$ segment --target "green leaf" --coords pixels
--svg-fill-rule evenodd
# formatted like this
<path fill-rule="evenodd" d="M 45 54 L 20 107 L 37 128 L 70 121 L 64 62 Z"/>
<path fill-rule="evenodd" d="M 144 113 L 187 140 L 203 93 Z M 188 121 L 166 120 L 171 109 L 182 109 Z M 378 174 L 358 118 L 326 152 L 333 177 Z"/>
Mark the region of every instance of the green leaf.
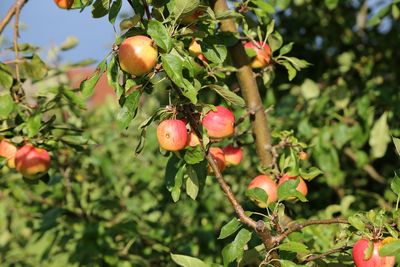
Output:
<path fill-rule="evenodd" d="M 238 106 L 243 107 L 245 106 L 245 102 L 243 98 L 239 96 L 235 93 L 233 92 L 229 89 L 223 86 L 215 85 L 208 85 L 208 87 L 215 91 L 227 101 L 233 104 Z"/>
<path fill-rule="evenodd" d="M 107 65 L 106 59 L 103 60 L 103 61 L 99 63 L 96 70 L 93 75 L 89 78 L 83 81 L 80 85 L 80 89 L 82 93 L 82 96 L 86 99 L 93 95 L 94 89 L 95 86 L 103 73 L 105 72 Z"/>
<path fill-rule="evenodd" d="M 141 95 L 141 91 L 134 91 L 129 95 L 127 96 L 123 105 L 117 115 L 117 121 L 120 128 L 120 129 L 124 129 L 128 128 L 129 124 L 135 117 L 136 116 L 139 103 Z"/>
<path fill-rule="evenodd" d="M 222 227 L 220 234 L 218 238 L 219 239 L 223 239 L 231 235 L 241 228 L 242 226 L 241 222 L 235 217 Z"/>
<path fill-rule="evenodd" d="M 246 244 L 250 241 L 251 237 L 251 232 L 245 229 L 241 229 L 233 241 L 233 242 L 224 247 L 222 251 L 223 261 L 225 266 L 237 259 L 239 259 L 242 257 L 244 248 Z"/>
<path fill-rule="evenodd" d="M 367 26 L 372 27 L 377 25 L 381 22 L 382 18 L 388 14 L 390 12 L 391 4 L 388 4 L 382 8 L 374 15 L 368 20 Z"/>
<path fill-rule="evenodd" d="M 380 256 L 396 256 L 400 255 L 400 240 L 396 240 L 391 242 L 390 242 L 382 246 L 382 247 L 379 251 Z"/>
<path fill-rule="evenodd" d="M 11 69 L 8 65 L 1 63 L 0 64 L 0 87 L 2 87 L 6 90 L 8 90 L 12 87 L 13 83 L 13 78 Z"/>
<path fill-rule="evenodd" d="M 8 92 L 3 92 L 1 93 L 0 94 L 0 118 L 7 118 L 13 111 L 15 106 L 14 102 L 12 98 Z"/>
<path fill-rule="evenodd" d="M 278 246 L 279 249 L 282 250 L 299 253 L 309 253 L 309 250 L 307 246 L 303 244 L 298 242 L 293 242 L 293 241 L 291 242 L 283 243 Z"/>
<path fill-rule="evenodd" d="M 280 261 L 282 267 L 307 267 L 307 265 L 299 265 L 291 261 L 287 260 L 279 260 L 279 263 Z"/>
<path fill-rule="evenodd" d="M 352 226 L 358 230 L 360 231 L 364 231 L 365 227 L 365 224 L 358 214 L 356 214 L 354 215 L 349 217 L 348 220 L 351 226 Z"/>
<path fill-rule="evenodd" d="M 325 0 L 325 4 L 329 10 L 332 10 L 336 8 L 338 4 L 339 0 Z"/>
<path fill-rule="evenodd" d="M 217 45 L 208 45 L 205 43 L 202 47 L 203 53 L 205 57 L 214 63 L 221 64 L 224 62 L 227 56 L 227 50 L 225 46 Z"/>
<path fill-rule="evenodd" d="M 172 254 L 171 252 L 171 257 L 174 262 L 180 266 L 187 267 L 208 267 L 210 266 L 199 259 L 192 257 L 184 255 L 176 254 Z"/>
<path fill-rule="evenodd" d="M 112 4 L 109 12 L 109 16 L 108 18 L 110 23 L 113 24 L 115 23 L 117 17 L 119 12 L 120 12 L 122 5 L 122 0 L 114 0 Z"/>
<path fill-rule="evenodd" d="M 287 69 L 288 73 L 288 77 L 289 81 L 292 81 L 295 77 L 297 73 L 297 70 L 293 67 L 291 63 L 287 61 L 284 61 L 280 63 L 282 65 Z"/>
<path fill-rule="evenodd" d="M 395 194 L 400 195 L 400 177 L 396 174 L 394 178 L 391 183 L 391 188 Z"/>
<path fill-rule="evenodd" d="M 41 115 L 40 113 L 33 116 L 30 116 L 26 123 L 27 127 L 27 129 L 28 137 L 31 138 L 37 135 L 41 126 L 42 114 Z"/>
<path fill-rule="evenodd" d="M 187 14 L 195 10 L 199 5 L 200 1 L 198 0 L 173 0 L 175 1 L 170 1 L 168 8 L 175 16 L 176 17 Z"/>
<path fill-rule="evenodd" d="M 290 199 L 291 197 L 295 197 L 299 199 L 299 200 L 303 202 L 307 202 L 307 199 L 298 191 L 296 189 L 300 181 L 299 177 L 295 180 L 291 180 L 293 179 L 287 180 L 280 185 L 278 187 L 278 197 L 280 201 L 287 199 Z"/>
<path fill-rule="evenodd" d="M 309 64 L 306 60 L 295 58 L 297 57 L 283 57 L 287 60 L 295 67 L 297 71 L 299 71 L 304 68 L 308 68 L 306 67 L 310 66 L 310 62 Z"/>
<path fill-rule="evenodd" d="M 384 156 L 386 152 L 388 144 L 390 143 L 391 139 L 389 128 L 387 122 L 387 112 L 384 112 L 381 116 L 375 123 L 370 133 L 369 144 L 371 147 L 371 156 L 374 158 L 380 158 Z"/>
<path fill-rule="evenodd" d="M 195 164 L 200 162 L 204 160 L 205 156 L 204 152 L 203 151 L 200 146 L 196 146 L 192 147 L 187 147 L 185 151 L 184 160 L 189 164 Z"/>
<path fill-rule="evenodd" d="M 86 103 L 82 96 L 80 94 L 78 95 L 75 90 L 71 90 L 67 88 L 63 90 L 63 92 L 64 96 L 71 102 L 79 107 L 79 108 L 84 109 L 86 108 Z"/>
<path fill-rule="evenodd" d="M 399 237 L 399 233 L 389 224 L 387 223 L 383 224 L 385 225 L 385 227 L 391 236 L 397 239 Z"/>
<path fill-rule="evenodd" d="M 66 51 L 71 49 L 77 46 L 79 42 L 77 38 L 73 36 L 69 36 L 61 45 L 60 48 L 62 51 Z"/>
<path fill-rule="evenodd" d="M 393 137 L 392 139 L 396 149 L 397 154 L 400 156 L 400 139 L 398 138 Z"/>
<path fill-rule="evenodd" d="M 47 74 L 48 69 L 46 65 L 37 54 L 35 54 L 31 57 L 26 57 L 22 64 L 20 64 L 20 68 L 22 76 L 24 77 L 31 78 L 35 80 L 40 80 L 44 78 Z"/>
<path fill-rule="evenodd" d="M 279 54 L 280 55 L 284 55 L 290 52 L 292 49 L 294 43 L 292 41 L 291 43 L 287 44 L 280 49 Z"/>
<path fill-rule="evenodd" d="M 257 187 L 254 187 L 254 188 L 246 190 L 245 195 L 250 199 L 255 202 L 261 207 L 267 207 L 268 200 L 268 196 L 266 192 L 262 189 Z"/>
<path fill-rule="evenodd" d="M 300 85 L 301 92 L 305 99 L 308 100 L 313 99 L 311 98 L 316 98 L 319 96 L 320 92 L 319 86 L 312 80 L 310 79 L 305 79 L 305 80 L 301 86 Z"/>
<path fill-rule="evenodd" d="M 250 1 L 252 2 L 265 12 L 269 14 L 274 14 L 275 12 L 275 11 L 274 7 L 270 4 L 263 0 L 254 0 Z"/>
<path fill-rule="evenodd" d="M 272 51 L 272 52 L 276 51 L 282 46 L 283 42 L 282 36 L 277 32 L 273 32 L 268 38 L 268 43 Z"/>
<path fill-rule="evenodd" d="M 120 85 L 119 80 L 120 70 L 115 56 L 112 56 L 110 60 L 107 69 L 107 76 L 108 84 L 113 87 L 118 97 L 122 97 L 121 96 L 124 92 L 124 88 Z"/>
<path fill-rule="evenodd" d="M 148 30 L 147 32 L 155 42 L 158 47 L 162 48 L 165 52 L 169 53 L 172 48 L 172 40 L 167 30 L 164 25 L 160 22 L 156 20 L 151 20 L 148 24 Z"/>
<path fill-rule="evenodd" d="M 174 202 L 178 201 L 179 199 L 182 183 L 184 171 L 184 166 L 183 161 L 174 155 L 173 155 L 169 158 L 165 171 L 165 176 L 166 186 L 168 190 L 169 191 L 170 191 Z"/>
<path fill-rule="evenodd" d="M 92 14 L 93 18 L 100 18 L 107 15 L 109 12 L 110 4 L 110 0 L 96 0 L 92 7 Z"/>
<path fill-rule="evenodd" d="M 299 171 L 300 176 L 305 180 L 310 181 L 319 175 L 323 173 L 321 170 L 316 167 L 311 167 L 310 169 L 306 170 L 300 168 Z"/>
<path fill-rule="evenodd" d="M 194 200 L 196 199 L 199 191 L 199 182 L 196 171 L 190 166 L 192 165 L 187 165 L 186 169 L 189 177 L 188 178 L 186 181 L 186 193 Z"/>
<path fill-rule="evenodd" d="M 365 250 L 364 252 L 363 259 L 367 261 L 368 260 L 372 257 L 372 255 L 374 248 L 374 243 L 370 240 L 369 239 L 368 246 Z"/>

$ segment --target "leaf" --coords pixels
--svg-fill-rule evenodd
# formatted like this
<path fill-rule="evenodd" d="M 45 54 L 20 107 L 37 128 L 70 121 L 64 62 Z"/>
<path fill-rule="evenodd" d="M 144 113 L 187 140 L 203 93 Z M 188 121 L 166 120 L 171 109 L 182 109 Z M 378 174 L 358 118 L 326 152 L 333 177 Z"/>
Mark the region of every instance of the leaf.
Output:
<path fill-rule="evenodd" d="M 114 25 L 115 22 L 119 12 L 120 12 L 122 5 L 122 0 L 114 0 L 112 4 L 109 12 L 109 16 L 108 18 L 110 23 Z"/>
<path fill-rule="evenodd" d="M 370 133 L 369 144 L 371 147 L 371 156 L 374 158 L 380 158 L 384 156 L 386 152 L 388 144 L 390 143 L 391 139 L 387 122 L 387 112 L 384 112 L 381 116 L 375 123 Z"/>
<path fill-rule="evenodd" d="M 400 255 L 400 240 L 396 240 L 394 241 L 393 241 L 383 245 L 380 249 L 379 252 L 380 256 L 396 256 Z"/>
<path fill-rule="evenodd" d="M 275 12 L 275 11 L 274 7 L 270 4 L 263 0 L 254 0 L 250 1 L 252 2 L 265 12 L 269 14 L 274 14 Z"/>
<path fill-rule="evenodd" d="M 299 177 L 298 179 L 294 180 L 291 179 L 284 182 L 280 185 L 278 187 L 278 197 L 280 201 L 283 200 L 290 199 L 291 197 L 295 197 L 299 199 L 299 200 L 303 202 L 307 202 L 307 200 L 304 195 L 303 195 L 298 191 L 296 189 L 300 181 Z"/>
<path fill-rule="evenodd" d="M 188 178 L 186 181 L 186 193 L 194 200 L 196 199 L 199 191 L 199 181 L 197 175 L 197 174 L 193 168 L 192 169 L 191 165 L 187 165 L 187 172 L 189 177 Z"/>
<path fill-rule="evenodd" d="M 48 69 L 46 65 L 42 60 L 37 54 L 35 54 L 31 57 L 26 57 L 22 64 L 20 64 L 20 68 L 22 76 L 25 77 L 31 78 L 35 80 L 40 80 L 44 78 L 47 74 Z"/>
<path fill-rule="evenodd" d="M 293 44 L 293 42 L 289 42 L 291 43 L 287 44 L 280 49 L 279 54 L 280 55 L 284 55 L 288 53 L 292 50 L 294 42 Z"/>
<path fill-rule="evenodd" d="M 14 102 L 12 98 L 8 92 L 4 92 L 0 93 L 0 118 L 6 118 L 11 114 L 14 109 L 15 106 Z"/>
<path fill-rule="evenodd" d="M 291 63 L 287 61 L 284 61 L 280 63 L 287 69 L 288 73 L 288 77 L 289 81 L 292 81 L 295 77 L 297 73 L 296 69 L 293 67 Z"/>
<path fill-rule="evenodd" d="M 292 242 L 283 243 L 277 247 L 281 250 L 282 250 L 299 253 L 309 253 L 309 250 L 307 246 L 302 243 L 292 241 Z"/>
<path fill-rule="evenodd" d="M 94 89 L 95 86 L 103 73 L 105 72 L 107 65 L 106 59 L 105 59 L 101 62 L 100 62 L 96 69 L 95 73 L 89 78 L 83 81 L 80 85 L 80 91 L 82 92 L 82 96 L 86 99 L 93 95 Z"/>
<path fill-rule="evenodd" d="M 272 51 L 273 52 L 277 50 L 282 46 L 283 42 L 282 36 L 277 32 L 275 32 L 270 35 L 269 35 L 267 44 L 268 43 Z"/>
<path fill-rule="evenodd" d="M 169 7 L 168 7 L 175 16 L 176 17 L 178 17 L 184 14 L 187 14 L 195 10 L 199 5 L 200 1 L 198 0 L 173 0 L 175 1 L 171 1 Z M 172 7 L 171 9 L 169 8 Z"/>
<path fill-rule="evenodd" d="M 79 108 L 84 109 L 86 108 L 86 103 L 82 96 L 80 94 L 78 95 L 75 90 L 71 90 L 67 88 L 63 90 L 63 92 L 64 96 L 72 103 L 78 106 Z"/>
<path fill-rule="evenodd" d="M 257 187 L 254 187 L 254 188 L 246 190 L 245 194 L 248 198 L 257 203 L 258 206 L 263 207 L 267 207 L 268 205 L 268 196 L 266 192 L 262 189 Z"/>
<path fill-rule="evenodd" d="M 251 232 L 245 229 L 241 229 L 233 241 L 233 242 L 224 247 L 222 251 L 223 261 L 225 266 L 237 259 L 241 258 L 242 257 L 244 248 L 246 244 L 250 241 L 251 237 Z"/>
<path fill-rule="evenodd" d="M 174 202 L 179 201 L 180 191 L 182 184 L 184 165 L 181 159 L 180 159 L 174 155 L 173 155 L 169 158 L 165 171 L 165 176 L 166 186 L 168 190 L 169 191 L 170 191 Z"/>
<path fill-rule="evenodd" d="M 279 263 L 280 261 L 282 267 L 307 267 L 307 265 L 299 265 L 294 263 L 294 262 L 287 260 L 279 260 Z"/>
<path fill-rule="evenodd" d="M 148 24 L 148 30 L 147 32 L 155 42 L 158 47 L 162 48 L 165 52 L 169 53 L 172 48 L 172 40 L 164 25 L 160 22 L 156 20 L 151 20 Z"/>
<path fill-rule="evenodd" d="M 0 64 L 0 87 L 2 87 L 6 90 L 8 90 L 12 87 L 13 83 L 13 78 L 11 69 L 8 65 L 1 63 Z"/>
<path fill-rule="evenodd" d="M 220 234 L 218 238 L 219 239 L 223 239 L 231 235 L 236 232 L 236 231 L 242 227 L 242 225 L 239 220 L 235 217 L 222 227 Z"/>
<path fill-rule="evenodd" d="M 391 188 L 395 194 L 400 195 L 400 177 L 396 174 L 394 178 L 391 183 Z"/>
<path fill-rule="evenodd" d="M 367 26 L 371 27 L 375 26 L 381 22 L 382 18 L 388 14 L 390 10 L 391 6 L 391 4 L 388 4 L 382 8 L 377 12 L 368 20 L 367 25 Z"/>
<path fill-rule="evenodd" d="M 311 168 L 307 170 L 299 169 L 299 173 L 302 178 L 308 181 L 310 181 L 319 175 L 323 173 L 321 170 L 316 167 L 311 167 Z"/>
<path fill-rule="evenodd" d="M 352 226 L 358 230 L 360 231 L 364 231 L 365 227 L 365 223 L 362 220 L 358 214 L 356 214 L 354 215 L 349 217 L 348 220 L 351 226 Z"/>
<path fill-rule="evenodd" d="M 180 266 L 187 267 L 208 267 L 210 266 L 199 259 L 192 257 L 184 255 L 176 254 L 172 254 L 171 252 L 171 257 L 174 262 Z"/>
<path fill-rule="evenodd" d="M 107 76 L 108 84 L 113 87 L 118 97 L 122 97 L 121 96 L 124 92 L 124 88 L 120 85 L 119 80 L 120 70 L 115 56 L 112 56 L 110 60 L 107 69 Z"/>
<path fill-rule="evenodd" d="M 372 257 L 372 255 L 374 249 L 374 245 L 372 241 L 370 240 L 369 239 L 368 246 L 365 250 L 364 253 L 363 258 L 366 262 L 368 260 Z"/>
<path fill-rule="evenodd" d="M 187 147 L 185 151 L 184 160 L 189 164 L 195 164 L 200 162 L 204 160 L 205 156 L 204 152 L 203 151 L 200 146 L 196 146 L 192 147 Z"/>
<path fill-rule="evenodd" d="M 30 116 L 26 123 L 27 127 L 28 137 L 31 138 L 37 135 L 41 126 L 42 114 L 41 115 L 40 113 L 33 116 Z"/>
<path fill-rule="evenodd" d="M 100 18 L 108 14 L 109 13 L 110 1 L 111 0 L 96 0 L 92 7 L 92 14 L 93 18 Z"/>
<path fill-rule="evenodd" d="M 141 93 L 140 91 L 135 91 L 133 92 L 127 96 L 123 105 L 118 113 L 116 118 L 120 129 L 124 129 L 128 128 L 130 122 L 135 118 L 139 104 Z"/>
<path fill-rule="evenodd" d="M 336 8 L 338 4 L 339 0 L 325 0 L 325 4 L 329 10 L 332 10 Z"/>
<path fill-rule="evenodd" d="M 320 90 L 318 86 L 315 82 L 310 79 L 305 79 L 305 80 L 301 86 L 300 88 L 302 94 L 306 100 L 309 100 L 313 98 L 317 98 L 319 96 L 320 92 Z"/>
<path fill-rule="evenodd" d="M 397 154 L 400 156 L 400 139 L 398 138 L 392 137 L 393 142 L 395 146 Z"/>
<path fill-rule="evenodd" d="M 215 91 L 227 101 L 233 104 L 238 106 L 243 107 L 245 106 L 245 102 L 243 98 L 239 96 L 238 95 L 227 88 L 222 86 L 216 85 L 208 85 L 208 87 Z"/>
<path fill-rule="evenodd" d="M 227 50 L 225 46 L 217 45 L 209 45 L 205 43 L 204 44 L 202 47 L 203 53 L 205 57 L 214 63 L 221 64 L 224 62 L 227 56 Z"/>
<path fill-rule="evenodd" d="M 69 36 L 61 45 L 60 48 L 62 51 L 66 51 L 71 49 L 77 46 L 79 42 L 77 38 L 73 36 Z"/>
<path fill-rule="evenodd" d="M 391 236 L 397 239 L 399 237 L 399 233 L 389 224 L 387 223 L 383 224 L 385 225 L 385 227 Z"/>

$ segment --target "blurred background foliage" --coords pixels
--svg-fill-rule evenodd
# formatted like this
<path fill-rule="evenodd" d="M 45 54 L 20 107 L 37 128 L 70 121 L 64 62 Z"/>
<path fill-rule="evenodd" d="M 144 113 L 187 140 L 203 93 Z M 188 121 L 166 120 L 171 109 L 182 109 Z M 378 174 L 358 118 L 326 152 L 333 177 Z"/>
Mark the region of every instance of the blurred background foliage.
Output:
<path fill-rule="evenodd" d="M 184 193 L 176 204 L 165 187 L 164 175 L 167 159 L 159 151 L 154 127 L 149 128 L 145 147 L 140 155 L 134 155 L 140 134 L 138 127 L 154 110 L 167 101 L 167 93 L 154 91 L 153 97 L 143 97 L 139 114 L 127 130 L 119 130 L 116 124 L 117 104 L 112 99 L 85 112 L 73 105 L 63 104 L 60 109 L 67 114 L 61 122 L 84 130 L 68 137 L 64 132 L 57 132 L 71 148 L 55 144 L 47 144 L 60 148 L 52 153 L 55 168 L 50 169 L 50 183 L 26 184 L 19 175 L 5 167 L 0 170 L 0 264 L 5 266 L 173 266 L 170 253 L 192 255 L 208 262 L 222 263 L 221 250 L 231 239 L 217 240 L 221 227 L 235 215 L 212 176 L 207 177 L 206 186 L 195 202 Z M 272 16 L 285 42 L 295 42 L 291 53 L 296 57 L 305 58 L 311 65 L 288 84 L 286 70 L 279 66 L 266 70 L 258 79 L 265 106 L 274 106 L 269 116 L 273 131 L 290 130 L 303 142 L 309 144 L 310 164 L 317 166 L 325 173 L 309 183 L 308 203 L 288 203 L 285 210 L 292 219 L 307 218 L 330 218 L 336 216 L 351 216 L 357 211 L 367 211 L 373 208 L 391 209 L 397 198 L 388 185 L 400 163 L 390 137 L 400 135 L 400 71 L 398 67 L 400 35 L 398 3 L 394 1 L 335 1 L 287 0 L 283 1 L 248 1 L 252 11 L 244 16 L 250 25 L 256 17 L 267 24 Z M 243 194 L 251 178 L 258 174 L 254 148 L 245 147 L 245 159 L 241 165 L 225 170 L 226 177 L 245 209 L 258 210 Z M 348 241 L 341 225 L 310 227 L 301 236 L 291 235 L 291 240 L 305 241 L 311 250 L 324 251 Z M 337 258 L 319 262 L 317 266 L 353 266 L 348 254 Z M 50 83 L 56 94 L 68 87 L 66 79 Z M 47 92 L 51 91 L 48 83 L 35 84 Z M 69 102 L 80 102 L 67 93 Z M 249 245 L 258 242 L 254 236 Z M 50 97 L 46 92 L 42 97 Z"/>

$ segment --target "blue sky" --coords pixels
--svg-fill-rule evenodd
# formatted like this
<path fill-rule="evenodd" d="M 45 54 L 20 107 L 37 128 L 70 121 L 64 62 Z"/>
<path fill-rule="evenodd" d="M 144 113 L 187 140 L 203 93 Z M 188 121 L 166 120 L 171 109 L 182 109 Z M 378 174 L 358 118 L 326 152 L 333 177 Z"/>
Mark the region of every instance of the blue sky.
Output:
<path fill-rule="evenodd" d="M 46 61 L 47 52 L 52 46 L 61 44 L 69 36 L 76 36 L 79 40 L 79 45 L 72 50 L 61 53 L 61 60 L 64 62 L 75 62 L 79 60 L 90 58 L 100 60 L 106 56 L 111 49 L 115 34 L 112 26 L 108 21 L 107 17 L 96 19 L 92 18 L 91 13 L 91 7 L 85 9 L 82 13 L 77 10 L 72 10 L 68 11 L 58 8 L 52 0 L 30 0 L 22 10 L 20 20 L 24 26 L 20 33 L 19 43 L 30 43 L 42 47 L 41 55 Z M 1 0 L 0 9 L 0 18 L 3 18 L 9 8 L 16 0 Z M 9 24 L 3 34 L 7 41 L 12 41 L 13 31 L 12 24 Z M 3 50 L 0 54 L 0 58 L 7 59 L 11 58 L 12 54 Z M 124 11 L 130 11 L 127 6 L 123 6 Z M 115 28 L 119 28 L 117 23 Z"/>

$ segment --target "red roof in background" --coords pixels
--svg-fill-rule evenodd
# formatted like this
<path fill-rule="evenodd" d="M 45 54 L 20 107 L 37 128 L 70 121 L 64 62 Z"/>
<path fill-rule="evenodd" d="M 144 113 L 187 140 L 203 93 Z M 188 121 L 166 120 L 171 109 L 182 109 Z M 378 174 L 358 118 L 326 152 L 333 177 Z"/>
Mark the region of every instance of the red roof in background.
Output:
<path fill-rule="evenodd" d="M 104 73 L 99 80 L 94 89 L 93 95 L 88 101 L 88 108 L 92 108 L 99 105 L 103 104 L 107 98 L 112 97 L 117 103 L 117 98 L 114 90 L 108 83 L 106 74 Z M 66 71 L 66 74 L 70 82 L 70 86 L 73 88 L 79 88 L 81 82 L 86 79 L 90 77 L 94 73 L 95 69 L 91 68 L 79 68 Z"/>

